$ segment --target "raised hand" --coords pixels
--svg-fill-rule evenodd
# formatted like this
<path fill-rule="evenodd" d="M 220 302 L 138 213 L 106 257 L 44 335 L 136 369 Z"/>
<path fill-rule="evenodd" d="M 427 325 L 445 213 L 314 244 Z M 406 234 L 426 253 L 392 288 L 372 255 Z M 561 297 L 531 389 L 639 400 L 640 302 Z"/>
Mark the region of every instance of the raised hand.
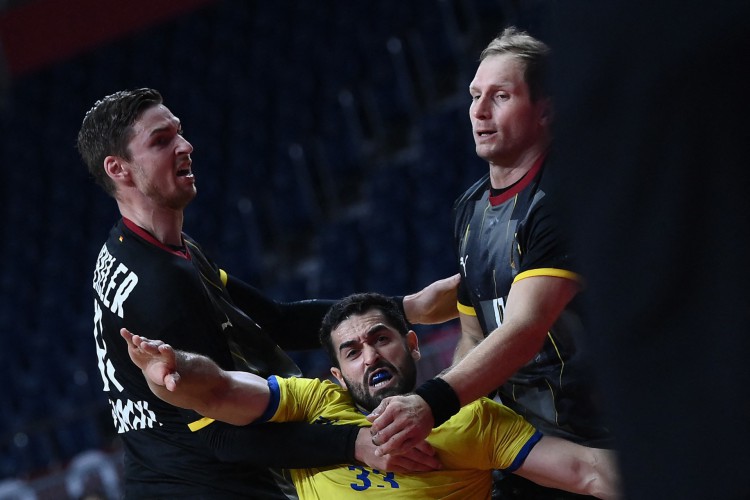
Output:
<path fill-rule="evenodd" d="M 142 370 L 148 382 L 155 385 L 164 387 L 170 391 L 174 391 L 180 378 L 179 374 L 176 370 L 176 354 L 170 345 L 158 340 L 151 340 L 141 336 L 132 334 L 129 330 L 123 327 L 120 331 L 121 335 L 127 342 L 129 355 L 134 364 Z"/>

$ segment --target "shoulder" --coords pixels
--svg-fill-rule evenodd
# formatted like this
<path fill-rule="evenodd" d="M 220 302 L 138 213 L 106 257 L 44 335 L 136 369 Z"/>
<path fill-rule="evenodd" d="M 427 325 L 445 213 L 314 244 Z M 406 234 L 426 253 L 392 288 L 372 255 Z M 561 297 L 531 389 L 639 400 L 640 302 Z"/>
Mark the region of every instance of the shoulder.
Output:
<path fill-rule="evenodd" d="M 473 201 L 481 197 L 484 192 L 489 188 L 489 172 L 488 172 L 478 180 L 459 197 L 454 201 L 454 209 L 458 209 L 471 201 Z"/>
<path fill-rule="evenodd" d="M 292 377 L 286 378 L 276 377 L 279 384 L 280 400 L 278 412 L 270 419 L 274 421 L 304 420 L 309 422 L 334 423 L 366 422 L 364 417 L 356 408 L 348 392 L 335 383 L 328 380 L 312 379 Z"/>

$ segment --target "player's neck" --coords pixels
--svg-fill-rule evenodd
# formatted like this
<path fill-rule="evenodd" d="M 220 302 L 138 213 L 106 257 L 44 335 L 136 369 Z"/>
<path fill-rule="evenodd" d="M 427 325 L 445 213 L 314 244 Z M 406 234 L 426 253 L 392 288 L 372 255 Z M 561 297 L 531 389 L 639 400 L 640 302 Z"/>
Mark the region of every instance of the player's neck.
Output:
<path fill-rule="evenodd" d="M 177 247 L 182 245 L 182 231 L 184 216 L 182 210 L 160 209 L 136 209 L 132 207 L 120 205 L 120 212 L 123 217 L 128 219 L 138 226 L 146 231 L 161 243 L 168 246 Z"/>
<path fill-rule="evenodd" d="M 547 147 L 542 148 L 531 148 L 515 158 L 510 160 L 495 162 L 489 162 L 491 188 L 499 190 L 506 189 L 515 184 L 525 176 L 538 162 L 546 153 Z"/>

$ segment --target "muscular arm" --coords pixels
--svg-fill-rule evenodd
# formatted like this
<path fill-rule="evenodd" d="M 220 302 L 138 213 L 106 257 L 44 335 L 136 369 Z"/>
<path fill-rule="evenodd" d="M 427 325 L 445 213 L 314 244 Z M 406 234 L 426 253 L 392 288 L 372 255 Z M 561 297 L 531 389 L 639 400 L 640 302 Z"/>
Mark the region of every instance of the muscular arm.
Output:
<path fill-rule="evenodd" d="M 452 367 L 442 378 L 451 385 L 457 394 L 462 406 L 494 390 L 526 363 L 540 350 L 551 327 L 566 306 L 580 289 L 577 282 L 570 279 L 542 276 L 523 279 L 513 284 L 508 297 L 503 325 L 490 333 L 485 340 L 470 352 L 457 364 Z"/>
<path fill-rule="evenodd" d="M 512 285 L 506 306 L 504 323 L 487 337 L 441 377 L 455 393 L 461 406 L 493 391 L 535 355 L 541 348 L 549 329 L 565 307 L 579 290 L 577 281 L 557 277 L 537 276 L 520 280 Z M 388 454 L 399 454 L 423 439 L 430 433 L 435 421 L 432 411 L 426 401 L 417 395 L 387 397 L 367 418 L 373 422 L 371 432 L 379 444 L 377 453 Z"/>
<path fill-rule="evenodd" d="M 161 399 L 168 403 L 181 408 L 191 409 L 207 417 L 236 425 L 243 425 L 253 422 L 261 416 L 268 405 L 270 393 L 266 380 L 248 372 L 223 370 L 210 359 L 202 355 L 173 350 L 169 345 L 157 340 L 150 340 L 133 334 L 123 327 L 121 334 L 128 344 L 128 352 L 134 364 L 141 369 L 152 392 Z"/>
<path fill-rule="evenodd" d="M 619 478 L 614 451 L 585 447 L 553 436 L 544 436 L 533 448 L 520 468 L 515 471 L 516 474 L 543 486 L 560 489 L 580 494 L 589 495 L 604 499 L 618 499 Z"/>
<path fill-rule="evenodd" d="M 431 471 L 441 466 L 429 444 L 402 457 L 376 457 L 369 435 L 369 430 L 350 425 L 320 426 L 301 422 L 271 423 L 254 426 L 246 426 L 262 415 L 267 408 L 270 394 L 266 380 L 247 372 L 223 370 L 207 357 L 175 350 L 158 340 L 149 340 L 122 329 L 121 334 L 128 344 L 128 352 L 134 364 L 141 369 L 151 389 L 158 397 L 175 406 L 194 410 L 207 417 L 218 420 L 199 431 L 220 460 L 229 462 L 240 461 L 263 466 L 290 468 L 316 467 L 361 461 L 372 467 L 399 472 Z"/>

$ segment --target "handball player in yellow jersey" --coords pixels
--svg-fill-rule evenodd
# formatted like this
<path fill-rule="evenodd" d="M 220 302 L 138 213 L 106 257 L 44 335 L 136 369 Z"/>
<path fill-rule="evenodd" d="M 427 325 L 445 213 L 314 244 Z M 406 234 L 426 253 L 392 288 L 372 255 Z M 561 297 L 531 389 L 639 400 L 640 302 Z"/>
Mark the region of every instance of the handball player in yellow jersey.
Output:
<path fill-rule="evenodd" d="M 206 417 L 239 425 L 267 422 L 304 421 L 326 425 L 348 424 L 369 425 L 365 417 L 384 397 L 411 392 L 416 384 L 416 362 L 420 356 L 416 334 L 408 326 L 395 302 L 381 294 L 354 294 L 335 304 L 324 318 L 320 333 L 321 342 L 335 364 L 330 371 L 340 384 L 316 379 L 272 377 L 265 379 L 246 372 L 224 371 L 204 356 L 174 350 L 167 344 L 122 331 L 132 360 L 143 372 L 152 391 L 170 404 L 195 410 Z M 482 398 L 468 405 L 442 425 L 433 430 L 427 440 L 442 463 L 442 469 L 430 472 L 405 474 L 376 470 L 357 463 L 317 468 L 291 470 L 300 499 L 333 498 L 358 498 L 381 495 L 393 499 L 400 498 L 487 499 L 491 496 L 493 468 L 512 472 L 543 485 L 607 499 L 617 498 L 617 474 L 614 455 L 608 450 L 585 447 L 553 436 L 544 436 L 525 420 L 508 408 L 490 399 Z"/>

